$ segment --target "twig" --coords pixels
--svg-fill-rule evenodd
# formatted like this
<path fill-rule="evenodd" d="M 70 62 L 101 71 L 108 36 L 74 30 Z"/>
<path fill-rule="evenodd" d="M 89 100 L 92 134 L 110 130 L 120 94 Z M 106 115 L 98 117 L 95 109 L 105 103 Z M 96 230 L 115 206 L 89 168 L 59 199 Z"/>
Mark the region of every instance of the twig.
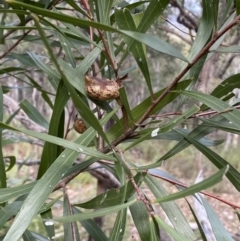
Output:
<path fill-rule="evenodd" d="M 138 121 L 132 128 L 130 128 L 118 138 L 112 142 L 111 147 L 113 148 L 117 146 L 120 143 L 125 140 L 134 133 L 134 131 L 139 127 L 136 125 L 139 125 L 143 123 L 146 119 L 148 119 L 152 111 L 166 96 L 174 87 L 189 70 L 205 55 L 207 54 L 209 50 L 216 41 L 229 30 L 238 24 L 239 24 L 240 20 L 240 16 L 237 16 L 234 20 L 219 32 L 214 35 L 213 37 L 203 49 L 197 55 L 192 61 L 192 62 L 187 65 L 182 71 L 173 81 L 158 98 L 154 101 L 153 101 L 149 107 L 143 115 Z M 106 147 L 101 150 L 98 150 L 104 153 L 105 153 L 109 152 L 112 148 Z"/>
<path fill-rule="evenodd" d="M 141 191 L 139 187 L 137 185 L 133 177 L 133 175 L 130 169 L 129 170 L 129 171 L 131 175 L 132 176 L 128 176 L 128 178 L 131 182 L 132 183 L 135 190 L 137 194 L 139 200 L 143 202 L 145 205 L 148 212 L 150 216 L 153 216 L 154 215 L 154 211 L 152 209 L 149 201 Z M 120 152 L 121 158 L 123 162 L 125 162 L 124 159 L 123 152 Z"/>
<path fill-rule="evenodd" d="M 1 59 L 4 57 L 16 47 L 26 35 L 27 35 L 33 30 L 28 30 L 27 32 L 23 34 L 24 35 L 20 37 L 19 40 L 18 40 L 5 52 L 0 56 L 0 60 Z M 18 29 L 12 29 L 14 30 L 10 30 L 5 34 L 4 34 L 2 38 L 3 40 L 7 38 L 10 35 Z M 58 4 L 61 0 L 57 0 L 54 4 L 55 5 L 49 5 L 51 6 L 47 8 L 50 9 L 51 9 Z M 31 22 L 32 18 L 28 16 L 25 20 L 25 26 L 30 20 Z M 22 26 L 21 23 L 19 23 L 15 26 Z"/>
<path fill-rule="evenodd" d="M 235 205 L 237 204 L 232 203 L 221 198 L 220 197 L 210 193 L 203 191 L 198 192 L 202 194 L 203 194 L 209 197 L 213 198 L 222 202 L 230 206 L 235 209 L 240 209 L 240 205 Z M 150 175 L 155 177 L 166 181 L 174 185 L 176 185 L 186 188 L 188 188 L 188 186 L 179 182 L 169 179 L 165 177 L 163 177 L 150 173 L 149 173 Z"/>
<path fill-rule="evenodd" d="M 185 42 L 190 45 L 192 45 L 192 42 L 188 39 L 186 38 L 182 35 L 178 33 L 178 32 L 171 28 L 164 26 L 160 26 L 162 27 L 156 27 L 160 30 L 162 30 L 166 32 L 174 35 L 180 38 Z"/>
<path fill-rule="evenodd" d="M 240 109 L 240 105 L 238 105 L 220 112 L 216 111 L 213 110 L 200 113 L 195 114 L 188 118 L 188 119 L 192 118 L 205 116 L 208 115 L 218 114 L 223 113 L 236 109 Z M 156 115 L 152 115 L 148 117 L 151 118 L 155 118 L 157 117 L 162 118 L 170 116 L 181 115 L 184 113 L 180 112 L 171 112 L 169 113 L 162 114 Z"/>
<path fill-rule="evenodd" d="M 190 34 L 184 31 L 172 23 L 167 19 L 162 16 L 161 17 L 162 19 L 171 25 L 175 28 L 183 33 L 188 35 L 192 38 L 195 38 L 196 36 Z"/>
<path fill-rule="evenodd" d="M 190 23 L 191 27 L 187 24 L 185 25 L 186 22 L 187 21 L 183 21 L 182 25 L 183 24 L 188 28 L 194 29 L 197 33 L 198 26 L 196 22 L 193 18 L 194 17 L 191 17 L 188 11 L 181 6 L 180 5 L 177 0 L 172 0 L 171 3 L 172 6 L 178 8 L 180 12 L 180 15 L 178 16 L 182 16 Z"/>
<path fill-rule="evenodd" d="M 71 129 L 72 128 L 69 128 L 72 117 L 72 116 L 74 112 L 75 107 L 73 105 L 72 110 L 69 114 L 68 120 L 66 128 L 66 132 L 64 138 L 65 139 L 66 139 L 68 134 Z"/>
<path fill-rule="evenodd" d="M 23 34 L 9 49 L 6 49 L 8 50 L 4 52 L 0 57 L 0 59 L 4 58 L 7 54 L 11 52 L 14 48 L 18 46 L 18 44 L 22 41 L 24 37 L 28 35 L 32 30 L 29 30 Z"/>
<path fill-rule="evenodd" d="M 118 79 L 118 69 L 117 65 L 113 59 L 110 53 L 107 43 L 106 39 L 105 39 L 103 31 L 99 29 L 97 29 L 97 30 L 102 41 L 103 42 L 104 50 L 113 69 L 115 74 L 116 79 Z M 90 8 L 87 0 L 80 0 L 80 5 L 81 3 L 87 12 L 88 16 L 88 18 L 92 21 L 94 21 L 94 19 L 90 10 Z"/>

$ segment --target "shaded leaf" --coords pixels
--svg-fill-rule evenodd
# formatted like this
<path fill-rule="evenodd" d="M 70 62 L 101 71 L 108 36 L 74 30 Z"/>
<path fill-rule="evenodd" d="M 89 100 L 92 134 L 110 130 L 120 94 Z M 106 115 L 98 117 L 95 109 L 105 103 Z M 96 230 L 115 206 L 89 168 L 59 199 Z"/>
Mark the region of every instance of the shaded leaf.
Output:
<path fill-rule="evenodd" d="M 189 240 L 194 240 L 194 235 L 188 223 L 183 214 L 177 205 L 173 202 L 167 202 L 165 203 L 160 203 L 160 204 L 168 218 L 171 223 L 177 232 Z M 168 195 L 168 193 L 165 189 L 161 184 L 161 183 L 156 180 L 149 175 L 147 175 L 144 181 L 153 193 L 155 197 L 156 198 L 160 198 Z"/>
<path fill-rule="evenodd" d="M 75 214 L 75 215 L 57 218 L 54 218 L 55 221 L 63 223 L 70 222 L 79 221 L 88 219 L 98 217 L 104 216 L 110 214 L 115 213 L 128 207 L 135 203 L 137 201 L 135 198 L 134 200 L 127 202 L 126 203 L 99 210 L 95 210 L 94 212 L 83 213 L 79 214 Z"/>
<path fill-rule="evenodd" d="M 197 192 L 201 191 L 214 185 L 222 180 L 223 176 L 224 175 L 226 174 L 229 168 L 229 166 L 227 166 L 223 168 L 216 173 L 211 176 L 203 181 L 199 183 L 195 184 L 190 187 L 189 187 L 184 190 L 177 193 L 171 194 L 165 197 L 159 198 L 151 202 L 155 203 L 158 202 L 163 202 L 175 200 L 186 196 L 191 195 Z"/>
<path fill-rule="evenodd" d="M 185 139 L 195 146 L 199 151 L 203 154 L 219 169 L 221 169 L 227 166 L 229 168 L 227 173 L 226 174 L 227 177 L 230 181 L 235 187 L 239 192 L 240 188 L 240 174 L 236 169 L 220 156 L 216 153 L 214 152 L 210 149 L 204 146 L 197 141 L 192 138 L 188 136 L 183 135 Z"/>
<path fill-rule="evenodd" d="M 39 125 L 46 129 L 50 128 L 49 127 L 49 123 L 48 122 L 42 115 L 30 102 L 25 99 L 21 101 L 19 105 L 21 108 L 27 115 L 30 119 Z"/>
<path fill-rule="evenodd" d="M 94 198 L 89 201 L 75 205 L 76 206 L 87 209 L 102 208 L 104 208 L 120 204 L 126 200 L 127 200 L 134 194 L 135 190 L 133 185 L 131 181 L 127 182 L 126 194 L 125 191 L 125 185 L 119 189 L 111 189 L 105 193 L 101 194 Z M 135 181 L 138 186 L 140 186 L 146 173 L 141 173 L 139 172 L 134 178 Z M 125 200 L 123 200 L 124 195 L 125 196 Z"/>
<path fill-rule="evenodd" d="M 218 241 L 222 241 L 226 240 L 230 241 L 234 241 L 230 234 L 229 233 L 222 224 L 215 212 L 208 203 L 203 196 L 200 196 L 202 203 L 204 206 L 208 216 L 208 218 L 210 222 L 215 236 L 217 240 Z"/>

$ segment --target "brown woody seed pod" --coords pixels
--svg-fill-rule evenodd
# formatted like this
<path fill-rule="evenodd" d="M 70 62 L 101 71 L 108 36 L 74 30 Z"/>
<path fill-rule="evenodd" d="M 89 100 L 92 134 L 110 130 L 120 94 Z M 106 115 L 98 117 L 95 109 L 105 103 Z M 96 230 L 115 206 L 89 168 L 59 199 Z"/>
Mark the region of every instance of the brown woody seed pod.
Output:
<path fill-rule="evenodd" d="M 81 134 L 85 132 L 87 128 L 85 124 L 81 118 L 75 118 L 73 127 L 75 130 L 76 131 Z"/>
<path fill-rule="evenodd" d="M 104 78 L 105 79 L 101 79 L 93 77 L 86 75 L 85 78 L 86 93 L 92 98 L 97 100 L 104 101 L 112 99 L 115 99 L 119 97 L 119 86 L 117 82 L 115 81 L 109 81 L 111 80 Z"/>

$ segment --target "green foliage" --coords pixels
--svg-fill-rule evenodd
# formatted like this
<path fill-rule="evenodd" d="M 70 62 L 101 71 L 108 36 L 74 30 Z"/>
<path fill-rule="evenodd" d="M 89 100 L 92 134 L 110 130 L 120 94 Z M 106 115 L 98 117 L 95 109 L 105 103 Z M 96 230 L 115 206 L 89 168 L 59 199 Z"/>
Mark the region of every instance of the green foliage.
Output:
<path fill-rule="evenodd" d="M 64 233 L 64 240 L 74 241 L 83 240 L 79 230 L 83 230 L 95 240 L 124 240 L 129 230 L 127 223 L 130 216 L 141 240 L 160 240 L 163 234 L 171 240 L 193 240 L 197 239 L 189 224 L 187 214 L 181 211 L 175 201 L 188 196 L 198 198 L 201 206 L 206 212 L 206 217 L 210 224 L 216 240 L 233 240 L 213 209 L 204 198 L 197 193 L 223 181 L 223 176 L 227 177 L 234 189 L 240 190 L 240 172 L 226 159 L 209 147 L 220 145 L 224 140 L 214 140 L 211 136 L 205 137 L 217 130 L 240 135 L 240 115 L 238 101 L 232 104 L 227 103 L 233 96 L 234 89 L 240 88 L 239 73 L 230 76 L 217 85 L 210 95 L 194 90 L 200 74 L 210 57 L 217 53 L 239 53 L 239 46 L 220 47 L 226 33 L 239 23 L 239 1 L 235 1 L 237 17 L 231 11 L 232 1 L 228 1 L 225 11 L 220 17 L 220 1 L 202 0 L 203 10 L 198 30 L 191 48 L 186 52 L 152 33 L 155 23 L 167 10 L 169 0 L 138 1 L 132 4 L 119 0 L 84 0 L 77 2 L 70 0 L 61 2 L 53 0 L 29 1 L 7 0 L 0 9 L 1 18 L 0 37 L 6 48 L 2 51 L 0 73 L 3 78 L 15 78 L 19 84 L 16 88 L 20 96 L 26 89 L 40 94 L 45 107 L 51 111 L 47 114 L 25 96 L 20 100 L 19 107 L 8 116 L 3 112 L 4 100 L 14 88 L 7 82 L 0 87 L 0 227 L 5 229 L 0 233 L 0 240 L 6 241 L 29 240 L 52 240 L 57 234 L 57 227 L 61 227 Z M 170 174 L 159 169 L 163 162 L 178 154 L 191 145 L 219 170 L 200 182 L 187 187 Z M 7 133 L 18 133 L 29 136 L 26 142 L 33 144 L 31 137 L 43 142 L 39 158 L 39 167 L 35 178 L 19 185 L 9 185 L 9 171 L 18 164 L 18 156 L 14 154 L 4 154 L 4 147 L 15 142 Z M 87 170 L 93 173 L 101 167 L 106 169 L 108 181 L 115 180 L 108 191 L 106 185 L 103 192 L 90 199 L 86 194 L 80 202 L 73 203 L 65 186 L 79 174 Z M 161 89 L 156 84 L 148 54 L 149 48 L 163 58 L 176 60 L 182 70 Z M 141 164 L 132 161 L 126 153 L 134 149 L 139 144 L 157 140 L 163 143 L 163 139 L 178 142 L 169 150 L 164 149 L 164 153 L 156 156 L 154 162 Z M 86 74 L 95 78 L 102 87 L 101 78 L 107 78 L 119 84 L 119 97 L 106 101 L 100 98 L 92 99 L 87 93 L 85 79 Z M 131 93 L 127 90 L 128 82 L 124 81 L 136 66 L 148 92 L 147 97 L 141 99 L 134 108 L 130 102 Z M 75 109 L 87 129 L 78 136 L 69 134 Z M 95 224 L 94 219 L 109 215 L 114 219 L 107 231 Z M 186 198 L 203 240 L 207 240 L 207 233 L 193 207 Z M 46 234 L 31 231 L 33 222 L 40 215 Z M 161 178 L 175 186 L 180 190 L 173 194 L 165 187 Z M 171 226 L 156 212 L 156 206 L 170 220 Z M 15 53 L 20 45 L 23 41 L 27 44 L 21 53 Z M 63 210 L 62 214 L 54 212 L 57 205 Z M 123 64 L 130 59 L 134 61 L 129 67 Z M 18 119 L 25 128 L 14 125 Z M 105 183 L 98 175 L 99 187 Z M 110 85 L 104 84 L 103 93 Z M 19 136 L 16 141 L 24 140 Z M 186 124 L 192 127 L 186 129 Z M 60 190 L 62 195 L 56 195 Z M 40 78 L 44 79 L 41 85 Z"/>

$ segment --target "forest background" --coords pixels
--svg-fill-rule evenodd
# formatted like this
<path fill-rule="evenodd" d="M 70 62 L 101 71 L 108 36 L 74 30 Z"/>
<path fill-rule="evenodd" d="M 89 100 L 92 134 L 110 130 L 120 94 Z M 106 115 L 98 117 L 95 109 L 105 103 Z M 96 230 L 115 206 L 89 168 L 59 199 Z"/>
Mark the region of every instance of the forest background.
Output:
<path fill-rule="evenodd" d="M 1 108 L 0 195 L 1 207 L 0 214 L 1 240 L 186 240 L 239 240 L 239 191 L 240 187 L 239 140 L 240 127 L 239 98 L 240 77 L 239 72 L 239 35 L 240 7 L 238 1 L 189 1 L 166 0 L 136 1 L 103 0 L 61 1 L 54 0 L 28 1 L 7 0 L 1 2 L 0 48 L 1 74 L 0 104 Z M 99 95 L 112 86 L 116 86 L 118 95 L 107 99 Z M 97 97 L 90 94 L 85 86 L 96 85 L 97 80 L 101 89 Z M 118 85 L 102 81 L 105 77 Z"/>

